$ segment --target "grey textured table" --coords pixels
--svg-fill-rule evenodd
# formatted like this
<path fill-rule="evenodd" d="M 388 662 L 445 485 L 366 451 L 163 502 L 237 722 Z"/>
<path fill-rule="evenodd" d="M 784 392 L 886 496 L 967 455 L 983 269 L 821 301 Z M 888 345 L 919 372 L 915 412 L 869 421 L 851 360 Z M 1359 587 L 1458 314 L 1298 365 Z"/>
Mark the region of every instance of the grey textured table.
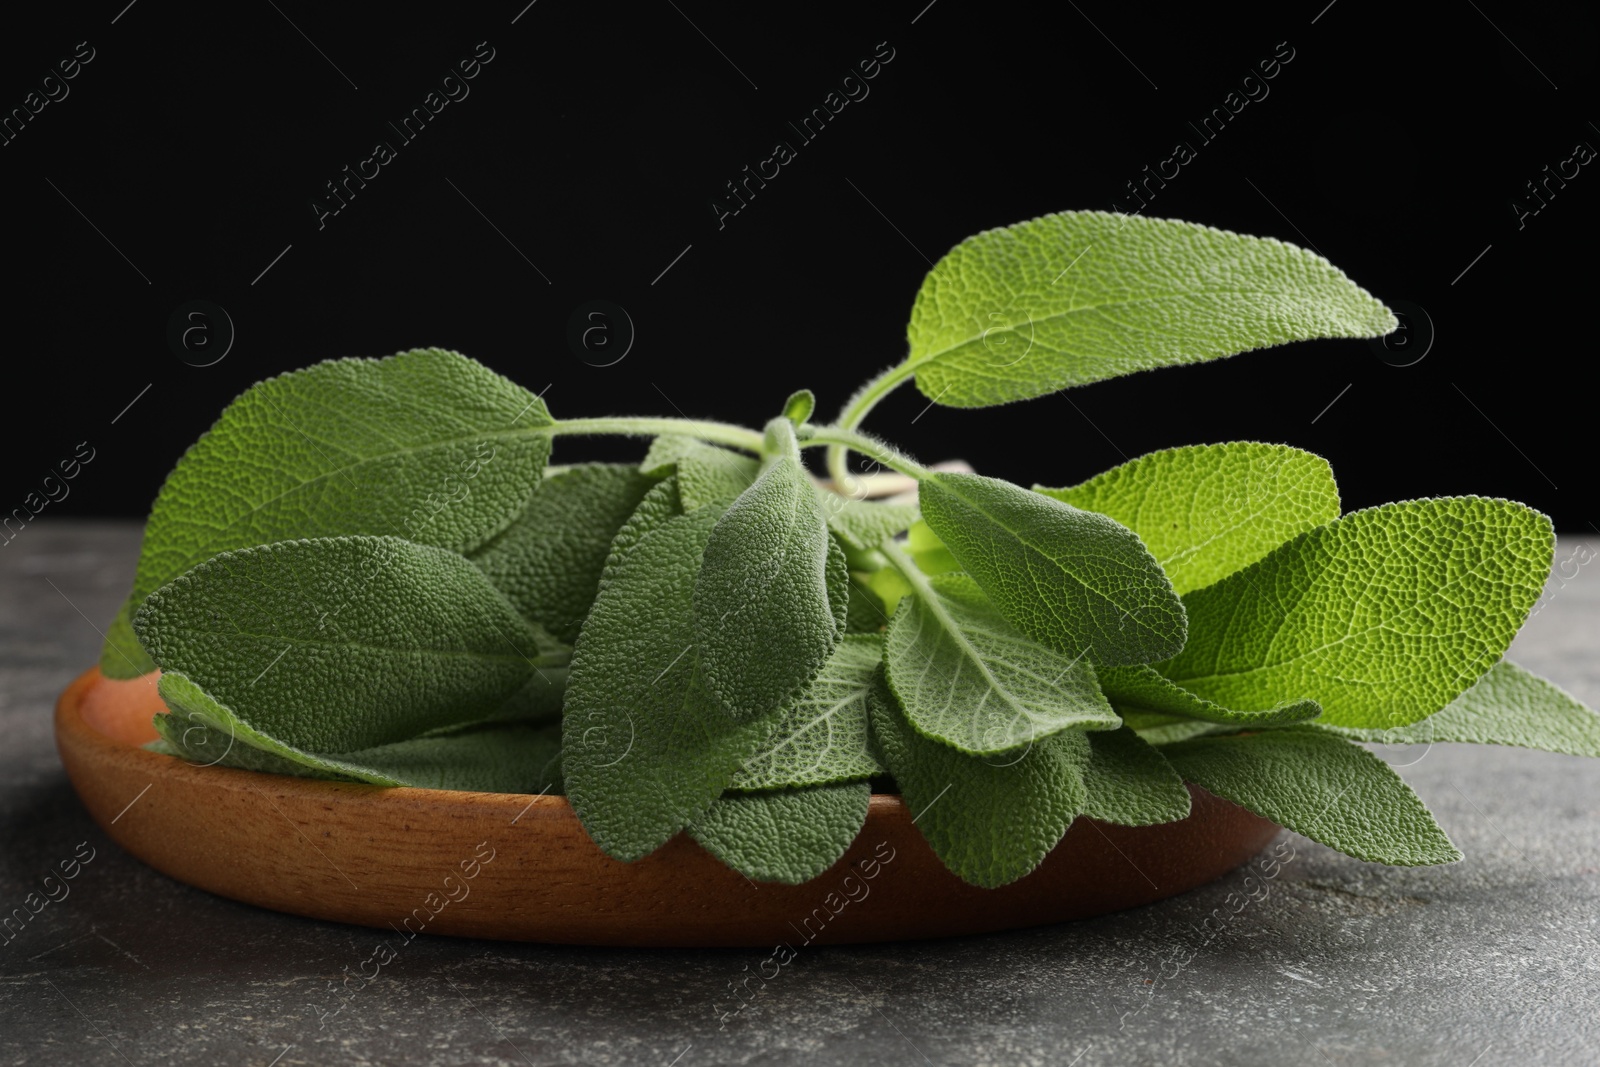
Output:
<path fill-rule="evenodd" d="M 7 1063 L 377 1064 L 635 1064 L 686 1067 L 712 1063 L 1211 1064 L 1597 1064 L 1600 1049 L 1600 765 L 1552 754 L 1452 746 L 1384 752 L 1430 804 L 1468 859 L 1445 869 L 1398 870 L 1363 864 L 1286 833 L 1276 845 L 1294 856 L 1240 911 L 1243 871 L 1177 899 L 1098 920 L 969 939 L 805 951 L 724 1027 L 718 1017 L 736 1006 L 728 985 L 767 955 L 756 951 L 595 950 L 420 937 L 368 988 L 345 1000 L 339 978 L 368 956 L 373 932 L 257 910 L 175 883 L 120 852 L 89 820 L 66 781 L 53 745 L 49 715 L 58 691 L 97 656 L 101 628 L 129 584 L 139 536 L 133 524 L 52 522 L 35 522 L 0 552 L 0 910 L 17 906 L 57 861 L 95 850 L 64 899 L 49 904 L 0 949 L 0 1059 Z M 1512 653 L 1593 704 L 1600 699 L 1600 568 L 1578 566 L 1573 540 L 1557 550 L 1571 581 L 1559 581 Z"/>

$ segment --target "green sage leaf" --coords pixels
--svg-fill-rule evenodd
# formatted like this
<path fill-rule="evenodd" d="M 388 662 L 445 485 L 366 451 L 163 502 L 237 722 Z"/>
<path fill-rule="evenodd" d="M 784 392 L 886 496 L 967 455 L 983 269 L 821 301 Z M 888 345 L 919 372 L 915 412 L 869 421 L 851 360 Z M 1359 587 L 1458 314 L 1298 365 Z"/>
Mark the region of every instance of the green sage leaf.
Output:
<path fill-rule="evenodd" d="M 1294 831 L 1355 858 L 1401 866 L 1433 865 L 1463 858 L 1416 794 L 1383 760 L 1355 744 L 1308 726 L 1292 726 L 1253 733 L 1198 738 L 1162 747 L 1161 751 L 1183 778 Z"/>
<path fill-rule="evenodd" d="M 1443 742 L 1503 745 L 1600 758 L 1600 715 L 1552 683 L 1505 659 L 1489 669 L 1477 682 L 1440 711 L 1412 725 L 1387 730 L 1316 724 L 1329 731 L 1354 740 L 1392 744 L 1425 744 Z"/>
<path fill-rule="evenodd" d="M 181 673 L 259 733 L 302 751 L 338 754 L 406 740 L 430 730 L 493 718 L 543 664 L 560 665 L 556 643 L 525 620 L 469 561 L 454 552 L 389 537 L 338 537 L 283 542 L 218 555 L 150 594 L 133 622 L 140 639 L 163 670 Z"/>
<path fill-rule="evenodd" d="M 1180 595 L 1211 584 L 1257 560 L 1292 537 L 1339 517 L 1340 501 L 1330 465 L 1322 458 L 1292 447 L 1247 442 L 1166 449 L 1137 458 L 1078 485 L 1061 489 L 1035 488 L 1039 492 L 1082 509 L 1103 514 L 1132 529 L 1148 547 Z"/>
<path fill-rule="evenodd" d="M 823 785 L 752 794 L 727 794 L 717 800 L 689 829 L 689 834 L 717 859 L 752 880 L 793 885 L 809 881 L 830 869 L 855 840 L 866 820 L 871 794 L 867 782 Z"/>
<path fill-rule="evenodd" d="M 640 466 L 641 473 L 657 477 L 676 472 L 684 509 L 689 511 L 712 504 L 727 506 L 750 486 L 760 472 L 760 463 L 756 458 L 680 435 L 663 435 L 655 438 Z"/>
<path fill-rule="evenodd" d="M 1340 726 L 1387 728 L 1418 721 L 1445 706 L 1499 660 L 1541 593 L 1554 550 L 1550 519 L 1518 503 L 1475 497 L 1407 501 L 1356 512 L 1297 537 L 1246 569 L 1185 597 L 1190 617 L 1189 641 L 1179 656 L 1159 666 L 1161 674 L 1208 700 L 1239 710 L 1260 710 L 1306 698 L 1322 705 L 1322 722 Z"/>
<path fill-rule="evenodd" d="M 1088 733 L 1090 753 L 1083 775 L 1087 793 L 1082 814 L 1101 821 L 1129 826 L 1144 826 L 1176 821 L 1187 817 L 1191 809 L 1191 797 L 1181 777 L 1159 751 L 1143 740 L 1131 729 L 1125 726 L 1115 730 Z"/>
<path fill-rule="evenodd" d="M 1123 709 L 1141 711 L 1218 723 L 1260 726 L 1281 725 L 1315 719 L 1321 714 L 1321 707 L 1313 700 L 1299 700 L 1256 711 L 1243 711 L 1227 708 L 1205 699 L 1176 684 L 1148 664 L 1100 668 L 1098 672 L 1101 689 L 1121 714 Z"/>
<path fill-rule="evenodd" d="M 595 597 L 613 537 L 656 482 L 627 465 L 587 464 L 567 468 L 546 478 L 511 526 L 468 556 L 528 619 L 545 627 L 557 639 L 570 643 L 576 639 L 584 617 Z"/>
<path fill-rule="evenodd" d="M 1011 751 L 1068 728 L 1115 729 L 1120 722 L 1097 683 L 1095 669 L 1083 655 L 1072 657 L 1037 644 L 1008 623 L 967 574 L 953 573 L 917 580 L 917 593 L 903 601 L 890 620 L 885 652 L 888 681 L 917 732 L 967 753 L 985 755 Z"/>
<path fill-rule="evenodd" d="M 1085 511 L 1000 480 L 971 474 L 935 473 L 921 480 L 919 491 L 925 521 L 1009 621 L 1032 639 L 1074 657 L 1082 652 L 1097 663 L 1113 664 L 1149 662 L 1171 658 L 1185 645 L 1185 610 L 1155 559 L 1132 531 L 1103 515 Z"/>
<path fill-rule="evenodd" d="M 1388 309 L 1320 256 L 1273 239 L 1250 237 L 1191 223 L 1099 212 L 1062 212 L 979 234 L 958 244 L 932 268 L 917 295 L 908 328 L 909 366 L 915 369 L 917 386 L 926 397 L 949 407 L 982 407 L 1040 396 L 1068 387 L 1164 366 L 1204 361 L 1297 340 L 1324 337 L 1376 337 L 1398 326 Z"/>
<path fill-rule="evenodd" d="M 1059 841 L 1087 800 L 1083 774 L 1091 753 L 1085 733 L 1071 729 L 1042 738 L 1018 755 L 985 758 L 966 754 L 921 735 L 911 724 L 887 684 L 880 681 L 870 697 L 874 735 L 920 831 L 947 868 L 968 883 L 989 889 L 1018 880 L 1033 870 Z"/>

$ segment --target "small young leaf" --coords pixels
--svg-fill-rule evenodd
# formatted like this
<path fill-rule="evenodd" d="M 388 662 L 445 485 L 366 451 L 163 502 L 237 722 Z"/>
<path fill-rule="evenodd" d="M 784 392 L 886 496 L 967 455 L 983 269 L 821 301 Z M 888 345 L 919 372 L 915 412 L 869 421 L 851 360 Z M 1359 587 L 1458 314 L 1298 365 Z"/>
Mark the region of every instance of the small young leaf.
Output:
<path fill-rule="evenodd" d="M 830 528 L 848 549 L 863 552 L 877 549 L 882 542 L 907 530 L 919 517 L 918 509 L 913 505 L 892 504 L 850 499 L 818 486 L 817 492 Z"/>
<path fill-rule="evenodd" d="M 815 410 L 816 400 L 814 393 L 808 389 L 802 389 L 793 393 L 786 401 L 783 408 L 783 414 L 796 428 L 808 421 Z"/>
<path fill-rule="evenodd" d="M 1292 726 L 1247 734 L 1198 738 L 1162 747 L 1161 751 L 1183 778 L 1281 825 L 1357 859 L 1403 866 L 1442 864 L 1463 858 L 1410 787 L 1381 759 L 1357 745 L 1310 726 Z"/>
<path fill-rule="evenodd" d="M 848 586 L 839 585 L 837 611 L 827 582 L 830 563 L 848 582 L 842 552 L 830 536 L 811 484 L 799 464 L 797 448 L 777 456 L 718 520 L 705 547 L 704 560 L 694 586 L 694 637 L 704 684 L 728 712 L 743 722 L 767 715 L 814 676 L 831 653 L 842 629 Z"/>
<path fill-rule="evenodd" d="M 1176 821 L 1188 817 L 1192 799 L 1181 778 L 1164 757 L 1125 725 L 1117 730 L 1088 733 L 1090 756 L 1083 773 L 1087 794 L 1082 814 L 1101 821 L 1129 826 L 1145 826 Z"/>
<path fill-rule="evenodd" d="M 733 502 L 760 474 L 760 462 L 753 457 L 678 435 L 663 435 L 655 439 L 640 466 L 641 473 L 657 477 L 676 472 L 683 508 L 687 511 L 713 504 L 725 506 Z"/>
<path fill-rule="evenodd" d="M 389 537 L 341 537 L 283 542 L 219 555 L 152 593 L 133 621 L 141 641 L 164 671 L 180 672 L 257 731 L 293 748 L 320 753 L 344 753 L 412 738 L 425 731 L 493 718 L 536 670 L 535 657 L 554 651 L 554 643 L 521 616 L 472 564 L 458 554 Z"/>
<path fill-rule="evenodd" d="M 1518 503 L 1474 497 L 1410 501 L 1359 511 L 1299 536 L 1248 568 L 1187 596 L 1191 636 L 1181 654 L 1158 667 L 1163 675 L 1204 698 L 1241 710 L 1267 709 L 1288 701 L 1315 699 L 1323 708 L 1322 722 L 1351 727 L 1394 727 L 1421 720 L 1449 703 L 1501 657 L 1542 590 L 1554 549 L 1549 518 Z"/>
<path fill-rule="evenodd" d="M 587 464 L 564 469 L 547 477 L 511 526 L 469 556 L 526 618 L 545 627 L 555 638 L 569 643 L 575 640 L 583 619 L 595 598 L 611 540 L 655 482 L 628 465 Z"/>
<path fill-rule="evenodd" d="M 1089 743 L 1083 731 L 1068 730 L 1042 738 L 1019 755 L 989 759 L 968 755 L 921 735 L 910 723 L 888 686 L 880 680 L 870 697 L 874 735 L 920 831 L 947 868 L 968 883 L 988 889 L 1008 884 L 1030 873 L 1056 845 L 1087 800 L 1083 772 L 1089 760 Z"/>
<path fill-rule="evenodd" d="M 157 687 L 171 712 L 154 716 L 154 723 L 166 753 L 202 766 L 218 765 L 279 774 L 384 785 L 483 792 L 561 794 L 560 729 L 558 725 L 533 726 L 521 723 L 479 724 L 334 756 L 305 752 L 258 734 L 180 673 L 163 673 Z"/>
<path fill-rule="evenodd" d="M 1096 663 L 1114 664 L 1152 662 L 1174 656 L 1185 644 L 1185 610 L 1153 556 L 1132 531 L 1103 515 L 1085 511 L 997 479 L 968 474 L 934 473 L 921 480 L 919 492 L 924 519 L 1010 622 L 1034 640 L 1072 656 L 1084 653 Z"/>
<path fill-rule="evenodd" d="M 918 732 L 969 754 L 988 755 L 1011 751 L 1068 728 L 1114 729 L 1120 722 L 1097 684 L 1095 669 L 1084 656 L 1067 656 L 1035 643 L 1006 622 L 968 575 L 955 573 L 920 580 L 917 592 L 902 603 L 890 621 L 885 654 L 888 681 Z"/>
<path fill-rule="evenodd" d="M 1039 492 L 1082 509 L 1106 515 L 1136 532 L 1158 561 L 1180 595 L 1211 584 L 1253 562 L 1296 535 L 1339 517 L 1339 494 L 1328 462 L 1320 457 L 1292 447 L 1246 442 L 1164 449 L 1138 458 L 1078 485 L 1061 489 L 1035 488 Z"/>
<path fill-rule="evenodd" d="M 1391 744 L 1424 744 L 1442 742 L 1504 745 L 1600 758 L 1600 715 L 1552 683 L 1511 662 L 1502 660 L 1447 706 L 1420 722 L 1390 730 L 1316 725 L 1353 740 Z"/>
<path fill-rule="evenodd" d="M 1257 711 L 1243 711 L 1227 708 L 1205 699 L 1176 684 L 1148 664 L 1100 668 L 1097 673 L 1102 690 L 1121 714 L 1123 708 L 1218 723 L 1260 726 L 1284 725 L 1314 719 L 1320 715 L 1321 707 L 1313 700 L 1300 700 Z"/>
<path fill-rule="evenodd" d="M 721 509 L 709 506 L 661 522 L 611 565 L 574 648 L 563 723 L 565 785 L 573 808 L 598 846 L 614 858 L 632 862 L 650 853 L 696 819 L 724 792 L 737 769 L 759 749 L 773 728 L 773 715 L 737 724 L 703 686 L 695 644 L 692 593 L 703 553 Z"/>
<path fill-rule="evenodd" d="M 1322 337 L 1374 337 L 1393 331 L 1398 324 L 1387 308 L 1317 254 L 1268 238 L 1254 238 L 1185 222 L 1097 212 L 1063 212 L 976 235 L 960 243 L 935 265 L 918 292 L 908 329 L 909 364 L 915 368 L 917 388 L 927 397 L 949 407 L 982 407 L 1045 395 L 1063 388 L 1162 366 L 1202 361 L 1297 340 Z"/>
<path fill-rule="evenodd" d="M 780 709 L 771 738 L 743 765 L 730 784 L 730 789 L 752 791 L 870 779 L 885 772 L 871 748 L 866 698 L 882 660 L 883 638 L 877 635 L 845 635 L 816 677 Z"/>
<path fill-rule="evenodd" d="M 865 823 L 871 796 L 869 785 L 865 782 L 824 785 L 751 794 L 726 794 L 689 828 L 690 835 L 718 860 L 752 880 L 795 885 L 808 881 L 827 871 L 845 853 Z"/>

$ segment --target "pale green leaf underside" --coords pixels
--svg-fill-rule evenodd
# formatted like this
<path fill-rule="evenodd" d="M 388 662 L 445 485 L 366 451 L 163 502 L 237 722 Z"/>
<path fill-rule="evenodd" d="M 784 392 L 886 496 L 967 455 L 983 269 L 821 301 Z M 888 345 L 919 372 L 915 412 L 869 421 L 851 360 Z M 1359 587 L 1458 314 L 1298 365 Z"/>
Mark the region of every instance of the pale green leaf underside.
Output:
<path fill-rule="evenodd" d="M 871 748 L 867 698 L 882 659 L 883 637 L 863 634 L 844 636 L 815 678 L 781 708 L 771 737 L 740 769 L 730 784 L 731 789 L 749 791 L 816 785 L 867 779 L 885 772 Z"/>
<path fill-rule="evenodd" d="M 1179 656 L 1158 666 L 1162 674 L 1202 697 L 1238 710 L 1263 710 L 1292 700 L 1315 699 L 1323 708 L 1322 722 L 1345 726 L 1386 728 L 1415 722 L 1445 706 L 1499 660 L 1541 592 L 1554 548 L 1549 519 L 1523 505 L 1476 496 L 1403 502 L 1356 512 L 1298 537 L 1251 566 L 1185 598 L 1190 618 L 1189 641 Z"/>
<path fill-rule="evenodd" d="M 1600 715 L 1552 683 L 1504 659 L 1446 707 L 1418 723 L 1390 730 L 1326 726 L 1330 731 L 1355 740 L 1393 744 L 1423 744 L 1445 742 L 1504 745 L 1600 758 Z"/>
<path fill-rule="evenodd" d="M 1255 238 L 1186 222 L 1093 212 L 1063 212 L 979 234 L 956 246 L 932 268 L 918 293 L 907 330 L 918 390 L 945 406 L 980 407 L 1036 397 L 1064 388 L 1158 367 L 1202 361 L 1311 337 L 1378 337 L 1398 325 L 1389 310 L 1319 255 L 1269 238 Z"/>
<path fill-rule="evenodd" d="M 1115 730 L 1088 733 L 1090 754 L 1083 776 L 1087 792 L 1082 814 L 1101 821 L 1129 826 L 1144 826 L 1176 821 L 1187 817 L 1191 808 L 1191 797 L 1180 776 L 1160 753 L 1126 726 Z"/>
<path fill-rule="evenodd" d="M 718 799 L 689 829 L 690 835 L 718 860 L 752 880 L 796 885 L 825 873 L 845 853 L 864 825 L 870 802 L 870 786 L 863 782 L 822 785 L 754 794 L 728 794 Z"/>
<path fill-rule="evenodd" d="M 561 794 L 560 726 L 505 723 L 477 725 L 334 756 L 305 752 L 258 734 L 179 673 L 165 673 L 157 686 L 172 713 L 155 715 L 154 724 L 162 740 L 146 746 L 202 766 L 227 766 L 270 773 L 394 786 L 503 793 Z"/>
<path fill-rule="evenodd" d="M 871 698 L 874 735 L 921 833 L 947 868 L 968 883 L 989 889 L 1021 879 L 1037 866 L 1062 837 L 1087 800 L 1083 771 L 1089 759 L 1089 743 L 1083 731 L 1067 730 L 1042 739 L 1019 754 L 1000 757 L 975 757 L 923 736 L 914 729 L 885 683 L 876 686 Z"/>
<path fill-rule="evenodd" d="M 1139 534 L 1180 595 L 1213 583 L 1259 559 L 1294 536 L 1339 517 L 1339 496 L 1330 465 L 1323 458 L 1292 447 L 1248 442 L 1172 448 L 1144 455 L 1073 487 L 1036 490 L 1073 506 L 1108 516 Z"/>
<path fill-rule="evenodd" d="M 221 554 L 150 594 L 133 625 L 161 669 L 180 672 L 258 731 L 298 750 L 340 754 L 409 739 L 426 731 L 492 718 L 534 673 L 533 657 L 554 651 L 552 642 L 524 619 L 468 560 L 454 552 L 388 537 L 339 537 L 285 542 Z"/>
<path fill-rule="evenodd" d="M 1084 652 L 1095 663 L 1139 663 L 1167 659 L 1184 646 L 1185 610 L 1153 556 L 1132 531 L 1105 516 L 1082 510 L 1000 480 L 971 474 L 935 473 L 920 481 L 919 494 L 925 522 L 1013 625 L 1034 639 L 1072 657 Z"/>
<path fill-rule="evenodd" d="M 982 755 L 1012 751 L 1067 728 L 1114 729 L 1120 722 L 1098 686 L 1095 669 L 1084 656 L 1068 656 L 1033 642 L 1006 621 L 967 574 L 951 573 L 928 579 L 928 593 L 919 592 L 903 601 L 890 621 L 885 654 L 888 681 L 917 732 L 965 752 Z"/>
<path fill-rule="evenodd" d="M 124 602 L 107 629 L 99 665 L 102 676 L 115 679 L 131 679 L 158 669 L 139 643 L 132 627 L 132 612 L 135 605 L 131 599 Z"/>
<path fill-rule="evenodd" d="M 1162 746 L 1206 735 L 1238 732 L 1243 727 L 1172 716 L 1145 713 L 1129 710 L 1124 715 L 1124 722 L 1143 740 L 1153 746 Z"/>
<path fill-rule="evenodd" d="M 1307 724 L 1238 735 L 1199 738 L 1162 747 L 1161 751 L 1183 778 L 1294 831 L 1358 859 L 1402 866 L 1448 863 L 1463 858 L 1413 791 L 1383 760 L 1358 746 Z"/>
<path fill-rule="evenodd" d="M 674 471 L 677 475 L 684 509 L 689 511 L 712 504 L 730 505 L 760 474 L 760 464 L 757 458 L 678 435 L 663 435 L 654 439 L 640 467 L 641 472 L 655 477 Z"/>
<path fill-rule="evenodd" d="M 649 519 L 653 526 L 621 558 L 614 558 L 575 647 L 563 720 L 565 788 L 575 811 L 598 846 L 612 857 L 629 862 L 647 855 L 699 817 L 727 787 L 736 770 L 759 749 L 772 730 L 773 715 L 741 724 L 732 720 L 702 684 L 694 639 L 692 594 L 702 555 L 721 508 L 708 507 L 675 517 Z"/>
<path fill-rule="evenodd" d="M 545 478 L 513 524 L 469 556 L 528 619 L 545 627 L 556 639 L 573 642 L 598 589 L 611 540 L 655 482 L 631 466 L 596 463 L 568 467 Z"/>
<path fill-rule="evenodd" d="M 920 517 L 916 505 L 893 504 L 850 499 L 818 486 L 816 490 L 831 529 L 847 548 L 859 551 L 875 550 L 886 540 L 906 531 Z"/>
<path fill-rule="evenodd" d="M 1148 664 L 1099 668 L 1098 673 L 1101 688 L 1119 713 L 1126 709 L 1218 723 L 1261 726 L 1281 725 L 1316 719 L 1322 710 L 1314 700 L 1300 700 L 1257 711 L 1243 711 L 1227 708 L 1205 699 L 1173 682 Z"/>
<path fill-rule="evenodd" d="M 795 454 L 778 456 L 720 517 L 709 537 L 693 594 L 694 638 L 704 685 L 731 715 L 745 722 L 773 711 L 815 675 L 831 653 L 842 631 L 847 579 L 842 552 L 831 537 L 812 486 Z M 830 558 L 837 573 L 838 611 L 829 590 Z"/>

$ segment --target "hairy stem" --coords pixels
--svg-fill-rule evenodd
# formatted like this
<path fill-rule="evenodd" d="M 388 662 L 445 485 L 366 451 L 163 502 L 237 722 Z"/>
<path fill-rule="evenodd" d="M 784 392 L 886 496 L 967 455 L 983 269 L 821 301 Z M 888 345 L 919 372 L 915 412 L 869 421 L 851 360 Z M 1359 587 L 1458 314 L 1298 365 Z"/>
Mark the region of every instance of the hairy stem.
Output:
<path fill-rule="evenodd" d="M 862 453 L 885 466 L 919 480 L 931 473 L 928 469 L 881 440 L 855 430 L 838 426 L 808 426 L 802 434 L 802 447 L 830 445 L 830 462 L 835 451 L 842 453 L 847 449 Z M 856 480 L 845 472 L 843 479 L 838 472 L 830 470 L 836 491 L 850 496 Z"/>
<path fill-rule="evenodd" d="M 643 417 L 603 417 L 556 420 L 550 426 L 538 428 L 534 431 L 548 434 L 652 436 L 664 434 L 677 434 L 736 448 L 760 455 L 763 448 L 763 436 L 760 432 L 744 427 L 719 422 L 669 418 Z"/>
<path fill-rule="evenodd" d="M 840 429 L 853 430 L 880 401 L 914 373 L 914 368 L 907 362 L 887 369 L 861 387 L 841 412 L 835 424 Z M 853 479 L 848 470 L 846 447 L 836 444 L 828 450 L 826 461 L 829 473 L 839 491 L 847 493 L 852 491 Z"/>

